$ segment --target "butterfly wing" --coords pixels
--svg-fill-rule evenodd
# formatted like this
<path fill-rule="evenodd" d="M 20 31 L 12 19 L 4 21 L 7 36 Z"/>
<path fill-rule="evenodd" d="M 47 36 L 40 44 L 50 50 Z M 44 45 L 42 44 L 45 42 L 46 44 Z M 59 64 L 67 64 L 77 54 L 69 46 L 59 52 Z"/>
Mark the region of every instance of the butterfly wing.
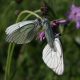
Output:
<path fill-rule="evenodd" d="M 32 21 L 25 21 L 17 23 L 12 25 L 6 29 L 6 35 L 7 33 L 6 41 L 11 42 L 13 42 L 19 44 L 29 43 L 34 37 L 36 33 L 39 28 L 39 24 L 38 20 L 34 20 Z"/>
<path fill-rule="evenodd" d="M 55 38 L 54 43 L 54 45 L 56 49 L 56 52 L 53 47 L 52 49 L 49 44 L 46 45 L 43 51 L 43 52 L 42 56 L 43 60 L 47 66 L 53 70 L 56 74 L 61 75 L 63 74 L 64 69 L 63 58 L 63 54 L 60 42 L 58 38 Z"/>

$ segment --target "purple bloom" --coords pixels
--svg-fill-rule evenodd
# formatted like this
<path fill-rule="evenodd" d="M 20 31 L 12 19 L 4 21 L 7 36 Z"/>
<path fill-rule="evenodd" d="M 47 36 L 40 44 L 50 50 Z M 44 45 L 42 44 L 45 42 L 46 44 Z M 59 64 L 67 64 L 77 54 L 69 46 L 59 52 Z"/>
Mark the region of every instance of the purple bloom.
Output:
<path fill-rule="evenodd" d="M 77 29 L 80 28 L 80 7 L 77 7 L 73 4 L 70 9 L 70 12 L 68 18 L 70 21 L 75 21 L 76 23 L 76 27 Z"/>
<path fill-rule="evenodd" d="M 39 40 L 42 41 L 45 39 L 45 32 L 40 32 L 39 35 Z"/>
<path fill-rule="evenodd" d="M 65 25 L 67 22 L 67 20 L 63 19 L 59 20 L 58 19 L 59 24 Z"/>
<path fill-rule="evenodd" d="M 51 23 L 52 27 L 59 27 L 59 25 L 65 25 L 69 22 L 68 21 L 64 19 L 61 19 L 57 20 L 53 20 Z"/>

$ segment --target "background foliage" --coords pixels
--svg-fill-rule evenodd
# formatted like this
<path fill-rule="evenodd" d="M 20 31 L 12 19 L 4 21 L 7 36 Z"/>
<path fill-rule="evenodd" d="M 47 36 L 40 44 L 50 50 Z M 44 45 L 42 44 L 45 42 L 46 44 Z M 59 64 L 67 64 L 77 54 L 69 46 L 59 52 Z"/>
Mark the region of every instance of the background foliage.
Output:
<path fill-rule="evenodd" d="M 13 56 L 13 58 L 11 66 L 11 80 L 80 80 L 80 30 L 77 30 L 74 23 L 71 23 L 71 24 L 64 28 L 64 30 L 62 34 L 61 38 L 64 54 L 64 63 L 65 67 L 64 74 L 62 76 L 58 76 L 51 70 L 46 66 L 42 60 L 42 51 L 46 43 L 47 42 L 42 42 L 35 40 L 34 39 L 31 43 L 24 45 L 16 45 Z M 27 9 L 27 10 L 31 10 L 33 11 L 39 9 L 41 6 L 41 0 L 5 0 L 0 0 L 0 80 L 4 80 L 4 76 L 6 63 L 7 53 L 9 42 L 8 44 L 5 40 L 5 29 L 10 25 L 14 23 L 15 23 L 17 17 L 20 12 Z M 48 15 L 51 19 L 66 18 L 69 10 L 69 8 L 73 1 L 71 0 L 44 0 L 54 13 L 53 17 L 50 16 L 52 15 Z M 80 4 L 80 0 L 75 0 L 74 3 L 79 6 Z M 25 13 L 25 15 L 21 17 L 23 18 L 27 15 Z M 19 2 L 20 1 L 22 2 Z"/>

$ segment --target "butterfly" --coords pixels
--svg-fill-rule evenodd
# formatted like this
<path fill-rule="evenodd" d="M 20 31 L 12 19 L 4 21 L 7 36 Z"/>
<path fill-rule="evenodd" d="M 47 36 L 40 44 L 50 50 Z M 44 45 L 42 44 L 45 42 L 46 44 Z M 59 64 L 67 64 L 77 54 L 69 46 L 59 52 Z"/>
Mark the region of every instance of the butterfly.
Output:
<path fill-rule="evenodd" d="M 60 75 L 62 75 L 64 71 L 63 55 L 63 53 L 61 43 L 58 36 L 56 37 L 55 37 L 56 35 L 54 33 L 52 28 L 51 27 L 50 22 L 47 18 L 43 18 L 43 20 L 38 19 L 25 21 L 19 22 L 8 27 L 5 32 L 6 32 L 7 38 L 6 36 L 6 41 L 9 42 L 13 42 L 17 44 L 25 44 L 31 42 L 36 35 L 39 31 L 39 30 L 41 27 L 44 31 L 47 42 L 47 44 L 44 48 L 42 54 L 42 58 L 45 64 L 57 74 Z"/>

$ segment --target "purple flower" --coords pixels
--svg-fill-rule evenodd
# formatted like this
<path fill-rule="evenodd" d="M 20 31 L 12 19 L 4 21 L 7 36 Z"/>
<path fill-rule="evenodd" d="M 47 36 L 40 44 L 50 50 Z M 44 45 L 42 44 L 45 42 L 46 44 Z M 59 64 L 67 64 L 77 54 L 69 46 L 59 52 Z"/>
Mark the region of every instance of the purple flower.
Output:
<path fill-rule="evenodd" d="M 68 20 L 62 19 L 58 19 L 60 20 L 55 20 L 51 21 L 51 26 L 54 27 L 59 27 L 59 25 L 64 25 L 68 24 Z"/>
<path fill-rule="evenodd" d="M 76 27 L 77 29 L 80 28 L 80 7 L 78 7 L 73 4 L 70 9 L 70 12 L 68 18 L 70 21 L 75 21 L 76 23 Z"/>
<path fill-rule="evenodd" d="M 45 39 L 45 32 L 40 32 L 39 35 L 39 40 L 42 41 Z"/>
<path fill-rule="evenodd" d="M 64 19 L 60 19 L 59 21 L 58 19 L 59 24 L 65 25 L 68 21 Z"/>

